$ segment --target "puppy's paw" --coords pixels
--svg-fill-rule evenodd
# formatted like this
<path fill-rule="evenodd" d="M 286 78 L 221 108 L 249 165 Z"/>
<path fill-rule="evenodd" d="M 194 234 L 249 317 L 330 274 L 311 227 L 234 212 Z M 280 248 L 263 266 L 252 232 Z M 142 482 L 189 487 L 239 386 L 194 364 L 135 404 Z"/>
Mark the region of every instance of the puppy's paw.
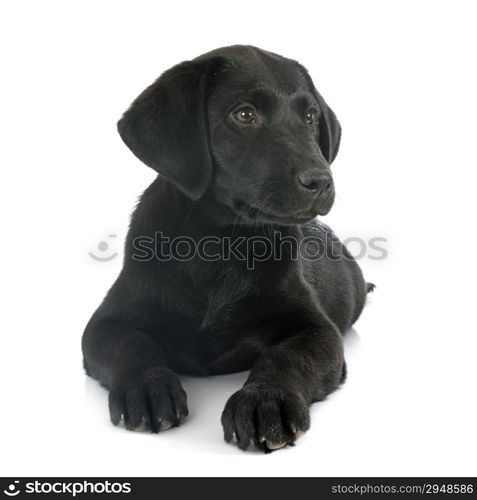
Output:
<path fill-rule="evenodd" d="M 149 368 L 143 372 L 130 374 L 124 377 L 113 386 L 109 394 L 109 407 L 112 424 L 124 427 L 130 430 L 159 432 L 180 424 L 188 414 L 187 397 L 176 374 L 166 367 Z"/>
<path fill-rule="evenodd" d="M 224 430 L 224 437 L 227 442 L 237 442 L 239 448 L 244 450 L 255 446 L 267 452 L 289 445 L 293 445 L 296 439 L 308 430 L 310 423 L 309 410 L 305 400 L 300 396 L 276 386 L 261 384 L 249 384 L 231 396 L 226 405 L 222 415 L 222 423 Z"/>

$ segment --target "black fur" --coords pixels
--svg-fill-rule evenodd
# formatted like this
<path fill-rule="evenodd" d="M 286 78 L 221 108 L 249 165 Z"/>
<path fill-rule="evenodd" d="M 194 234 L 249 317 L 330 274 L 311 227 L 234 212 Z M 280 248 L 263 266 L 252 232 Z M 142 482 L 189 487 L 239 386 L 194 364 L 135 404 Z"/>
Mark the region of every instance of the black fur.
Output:
<path fill-rule="evenodd" d="M 187 415 L 186 397 L 176 373 L 208 375 L 252 369 L 244 387 L 230 398 L 221 417 L 226 441 L 236 439 L 243 450 L 253 443 L 267 452 L 281 444 L 293 444 L 297 432 L 309 428 L 309 405 L 336 389 L 346 375 L 341 335 L 355 322 L 362 310 L 369 287 L 364 280 L 358 266 L 328 227 L 313 220 L 316 215 L 328 213 L 334 201 L 334 188 L 329 167 L 338 152 L 341 128 L 334 114 L 316 90 L 306 70 L 296 62 L 251 46 L 233 46 L 213 51 L 168 70 L 135 100 L 117 124 L 120 135 L 136 156 L 160 174 L 143 195 L 133 215 L 126 243 L 124 266 L 118 278 L 88 324 L 83 337 L 85 370 L 109 389 L 111 420 L 133 430 L 143 423 L 155 432 L 171 425 L 178 425 Z M 157 231 L 171 238 L 184 235 L 196 243 L 205 237 L 215 236 L 217 245 L 225 239 L 271 237 L 278 231 L 298 244 L 310 237 L 328 251 L 326 257 L 314 261 L 294 256 L 295 247 L 285 245 L 281 257 L 256 261 L 253 270 L 237 257 L 208 261 L 195 257 L 189 260 L 138 260 L 138 237 L 153 238 Z M 255 122 L 241 122 L 242 114 L 255 117 Z"/>

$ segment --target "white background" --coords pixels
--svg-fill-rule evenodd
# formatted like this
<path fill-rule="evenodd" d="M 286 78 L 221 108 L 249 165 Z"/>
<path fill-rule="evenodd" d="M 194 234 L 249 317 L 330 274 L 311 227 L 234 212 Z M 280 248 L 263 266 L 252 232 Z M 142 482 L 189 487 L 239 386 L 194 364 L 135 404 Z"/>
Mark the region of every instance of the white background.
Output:
<path fill-rule="evenodd" d="M 0 113 L 2 318 L 0 356 L 1 409 L 0 414 L 1 475 L 160 475 L 336 475 L 476 475 L 476 304 L 475 223 L 477 87 L 475 14 L 472 2 L 291 1 L 244 2 L 87 2 L 2 2 L 0 17 L 1 76 Z M 190 417 L 183 426 L 158 435 L 131 433 L 109 425 L 106 392 L 82 373 L 80 339 L 85 324 L 120 270 L 123 238 L 136 199 L 155 176 L 126 149 L 116 132 L 115 123 L 132 99 L 169 66 L 214 48 L 237 43 L 249 43 L 299 60 L 308 68 L 318 88 L 336 112 L 343 126 L 342 148 L 334 167 L 338 198 L 332 213 L 323 219 L 342 237 L 387 238 L 388 259 L 375 261 L 365 257 L 359 261 L 368 279 L 379 286 L 346 342 L 349 377 L 343 388 L 312 409 L 312 428 L 295 446 L 267 455 L 242 452 L 222 441 L 220 415 L 227 398 L 241 386 L 246 374 L 183 381 L 189 395 Z M 119 256 L 108 263 L 97 263 L 87 255 L 104 239 Z"/>

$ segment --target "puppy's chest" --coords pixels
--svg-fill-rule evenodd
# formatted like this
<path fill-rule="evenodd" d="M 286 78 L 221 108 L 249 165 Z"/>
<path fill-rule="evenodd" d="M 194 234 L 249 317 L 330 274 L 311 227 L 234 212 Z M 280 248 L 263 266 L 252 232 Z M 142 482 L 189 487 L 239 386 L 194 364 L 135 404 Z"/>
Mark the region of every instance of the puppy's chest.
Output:
<path fill-rule="evenodd" d="M 260 262 L 252 269 L 247 269 L 233 262 L 221 263 L 206 262 L 195 268 L 194 284 L 187 291 L 187 295 L 196 297 L 196 307 L 193 320 L 198 328 L 190 339 L 191 345 L 196 346 L 187 353 L 187 370 L 205 374 L 222 373 L 248 369 L 264 347 L 291 333 L 298 323 L 297 319 L 306 316 L 306 311 L 314 309 L 312 294 L 303 281 L 301 267 L 295 262 L 280 262 Z M 182 350 L 181 358 L 183 363 L 185 354 Z"/>
<path fill-rule="evenodd" d="M 315 300 L 312 296 L 313 292 L 305 282 L 300 264 L 296 262 L 261 262 L 252 269 L 245 269 L 241 266 L 231 264 L 221 268 L 219 272 L 215 273 L 210 269 L 208 275 L 213 277 L 204 288 L 204 311 L 201 320 L 200 330 L 209 332 L 247 330 L 260 329 L 264 323 L 270 324 L 276 317 L 282 316 L 285 312 L 296 309 L 297 297 L 302 297 L 297 301 L 302 305 L 307 302 L 310 308 Z"/>

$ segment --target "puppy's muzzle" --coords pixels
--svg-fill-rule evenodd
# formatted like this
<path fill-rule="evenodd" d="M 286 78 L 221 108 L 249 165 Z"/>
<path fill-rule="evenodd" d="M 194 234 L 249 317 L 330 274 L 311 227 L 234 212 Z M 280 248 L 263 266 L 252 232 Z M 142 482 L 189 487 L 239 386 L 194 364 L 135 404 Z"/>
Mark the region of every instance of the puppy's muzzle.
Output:
<path fill-rule="evenodd" d="M 334 190 L 333 181 L 330 174 L 316 169 L 308 169 L 298 174 L 297 179 L 297 183 L 301 193 L 304 195 L 314 199 L 331 197 Z"/>

